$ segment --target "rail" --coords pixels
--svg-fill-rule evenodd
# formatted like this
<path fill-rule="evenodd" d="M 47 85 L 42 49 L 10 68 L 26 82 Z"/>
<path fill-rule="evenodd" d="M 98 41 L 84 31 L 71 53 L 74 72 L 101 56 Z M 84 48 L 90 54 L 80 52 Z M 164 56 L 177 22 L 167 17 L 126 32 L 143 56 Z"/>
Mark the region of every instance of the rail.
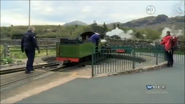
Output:
<path fill-rule="evenodd" d="M 44 66 L 47 68 L 43 69 L 45 71 L 43 72 L 35 73 L 34 75 L 34 73 L 29 76 L 25 76 L 21 77 L 23 76 L 19 76 L 17 77 L 12 79 L 11 77 L 10 80 L 11 81 L 7 81 L 3 83 L 1 83 L 0 88 L 1 86 L 1 91 L 5 89 L 11 85 L 19 83 L 19 82 L 22 83 L 28 82 L 28 80 L 29 78 L 29 81 L 36 80 L 35 77 L 39 76 L 37 77 L 39 77 L 43 75 L 48 73 L 48 74 L 52 71 L 58 72 L 65 71 L 72 69 L 78 68 L 78 67 L 83 65 L 87 62 L 81 62 L 83 63 L 79 63 L 71 65 L 66 66 L 62 65 L 47 64 L 38 66 L 37 65 L 38 70 L 40 68 L 42 68 L 42 66 Z M 21 71 L 23 70 L 18 70 Z M 15 68 L 14 70 L 16 70 Z M 11 71 L 10 69 L 9 71 Z M 53 74 L 52 72 L 51 74 Z"/>
<path fill-rule="evenodd" d="M 4 70 L 0 70 L 0 75 L 8 74 L 22 71 L 25 71 L 26 68 L 24 67 L 19 67 L 17 68 L 13 68 Z M 34 66 L 34 69 L 39 69 L 40 68 L 47 67 L 56 66 L 60 64 L 56 64 L 50 63 L 49 64 L 45 64 L 37 65 Z"/>
<path fill-rule="evenodd" d="M 20 51 L 21 53 L 21 45 L 11 45 L 5 44 L 4 43 L 2 52 L 4 57 L 10 56 L 10 53 L 13 52 L 19 52 Z M 57 48 L 56 47 L 56 45 L 55 44 L 52 44 L 48 45 L 41 45 L 39 46 L 40 50 L 45 50 L 47 56 L 48 54 L 49 56 L 48 51 L 49 50 Z"/>

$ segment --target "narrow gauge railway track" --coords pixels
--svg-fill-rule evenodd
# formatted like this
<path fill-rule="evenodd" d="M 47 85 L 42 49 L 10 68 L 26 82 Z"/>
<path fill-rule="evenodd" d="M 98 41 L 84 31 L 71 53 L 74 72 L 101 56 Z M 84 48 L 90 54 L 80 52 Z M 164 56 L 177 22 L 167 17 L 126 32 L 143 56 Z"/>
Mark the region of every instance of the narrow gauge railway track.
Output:
<path fill-rule="evenodd" d="M 59 65 L 57 66 L 53 66 L 47 67 L 43 72 L 28 74 L 30 75 L 26 75 L 22 77 L 18 76 L 15 78 L 11 78 L 13 79 L 3 83 L 1 83 L 0 88 L 1 86 L 1 90 L 3 90 L 5 87 L 5 90 L 7 86 L 8 87 L 11 85 L 18 83 L 25 83 L 29 81 L 29 82 L 36 79 L 34 79 L 35 77 L 44 76 L 44 74 L 54 74 L 50 72 L 60 72 L 71 69 L 78 68 L 78 67 L 83 65 L 87 62 L 83 62 L 83 63 L 76 64 L 71 66 L 67 65 L 69 66 L 63 66 Z M 1 82 L 4 82 L 2 80 Z"/>
<path fill-rule="evenodd" d="M 34 65 L 34 69 L 38 69 L 44 67 L 50 67 L 59 65 L 60 63 L 55 62 L 54 59 L 55 61 L 55 56 L 48 56 L 41 59 L 46 62 L 48 62 L 46 64 L 36 65 Z M 0 75 L 8 74 L 22 71 L 25 71 L 26 68 L 24 67 L 21 67 L 17 68 L 13 68 L 4 70 L 0 70 Z"/>
<path fill-rule="evenodd" d="M 4 70 L 0 70 L 0 75 L 8 74 L 22 71 L 25 71 L 25 67 L 18 67 L 20 68 L 15 68 Z M 34 69 L 37 69 L 45 67 L 50 67 L 60 65 L 56 63 L 55 64 L 51 63 L 47 63 L 47 64 L 36 65 L 35 64 Z"/>
<path fill-rule="evenodd" d="M 86 62 L 82 62 L 77 64 L 72 64 L 64 66 L 65 65 L 57 64 L 59 65 L 55 64 L 54 66 L 54 64 L 45 68 L 44 70 L 37 73 L 33 73 L 28 75 L 20 76 L 13 78 L 12 79 L 8 81 L 3 81 L 5 82 L 1 83 L 0 88 L 1 86 L 1 90 L 7 89 L 7 87 L 14 86 L 14 84 L 17 85 L 15 84 L 25 83 L 35 80 L 42 78 L 43 76 L 46 77 L 48 75 L 53 74 L 55 74 L 51 72 L 67 72 L 74 71 L 76 67 L 78 71 L 79 67 L 84 67 L 84 65 L 88 64 L 86 63 L 91 63 L 91 61 L 84 61 Z M 101 62 L 100 61 L 105 59 L 106 58 L 102 58 L 94 60 L 94 64 L 95 63 Z"/>

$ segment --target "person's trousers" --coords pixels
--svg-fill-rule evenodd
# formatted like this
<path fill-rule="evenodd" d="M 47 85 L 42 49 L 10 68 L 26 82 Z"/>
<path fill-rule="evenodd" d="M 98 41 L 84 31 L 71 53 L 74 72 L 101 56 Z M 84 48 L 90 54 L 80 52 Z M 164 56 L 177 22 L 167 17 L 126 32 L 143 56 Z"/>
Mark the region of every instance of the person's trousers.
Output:
<path fill-rule="evenodd" d="M 173 66 L 174 61 L 173 58 L 173 51 L 168 52 L 170 51 L 165 51 L 166 61 L 167 59 L 167 65 L 169 66 Z"/>
<path fill-rule="evenodd" d="M 35 50 L 33 49 L 25 49 L 25 52 L 28 60 L 27 61 L 26 67 L 26 71 L 30 72 L 30 71 L 34 70 L 33 65 L 34 60 L 35 56 Z"/>

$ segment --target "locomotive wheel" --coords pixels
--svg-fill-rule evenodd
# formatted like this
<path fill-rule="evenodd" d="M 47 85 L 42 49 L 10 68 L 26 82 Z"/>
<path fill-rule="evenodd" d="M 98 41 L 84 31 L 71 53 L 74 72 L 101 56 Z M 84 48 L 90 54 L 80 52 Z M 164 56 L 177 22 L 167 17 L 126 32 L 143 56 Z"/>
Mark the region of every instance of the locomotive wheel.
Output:
<path fill-rule="evenodd" d="M 85 63 L 85 58 L 87 57 L 84 57 L 80 59 L 80 63 L 84 63 L 84 64 L 83 64 L 78 67 L 85 67 L 87 65 L 85 65 L 84 61 Z"/>

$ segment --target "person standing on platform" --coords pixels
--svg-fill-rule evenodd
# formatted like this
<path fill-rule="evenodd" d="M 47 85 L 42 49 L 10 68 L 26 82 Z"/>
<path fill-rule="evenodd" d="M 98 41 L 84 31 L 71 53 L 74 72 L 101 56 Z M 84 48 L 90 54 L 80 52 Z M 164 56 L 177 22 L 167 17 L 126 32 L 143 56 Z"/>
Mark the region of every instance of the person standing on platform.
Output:
<path fill-rule="evenodd" d="M 39 54 L 40 52 L 39 47 L 37 43 L 37 41 L 35 37 L 34 30 L 35 32 L 35 28 L 33 27 L 29 27 L 27 31 L 23 36 L 21 42 L 21 49 L 23 53 L 24 51 L 26 55 L 28 60 L 27 59 L 26 69 L 25 73 L 28 74 L 30 74 L 33 70 L 34 72 L 33 64 L 35 56 L 35 49 L 39 50 L 38 51 Z"/>
<path fill-rule="evenodd" d="M 168 67 L 172 67 L 173 65 L 174 60 L 173 59 L 173 55 L 172 42 L 172 36 L 170 35 L 170 31 L 167 31 L 167 34 L 163 39 L 161 43 L 163 46 L 164 44 L 165 50 L 165 56 L 167 60 L 168 63 L 167 64 Z"/>

